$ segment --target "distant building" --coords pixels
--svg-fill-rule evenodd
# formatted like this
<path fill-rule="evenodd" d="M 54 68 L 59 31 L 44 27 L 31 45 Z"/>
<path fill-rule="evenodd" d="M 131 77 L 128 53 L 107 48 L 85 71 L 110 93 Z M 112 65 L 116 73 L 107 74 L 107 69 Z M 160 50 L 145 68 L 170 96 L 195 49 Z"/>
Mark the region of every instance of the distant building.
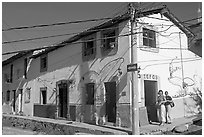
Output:
<path fill-rule="evenodd" d="M 98 26 L 94 27 L 58 44 L 58 47 L 53 47 L 34 54 L 30 53 L 23 55 L 19 54 L 10 59 L 3 61 L 3 74 L 4 78 L 3 83 L 3 102 L 9 102 L 14 98 L 15 102 L 15 111 L 18 112 L 22 110 L 25 115 L 46 117 L 53 118 L 61 118 L 89 123 L 97 123 L 97 117 L 109 123 L 118 125 L 119 118 L 123 127 L 131 127 L 131 72 L 127 72 L 127 65 L 130 64 L 131 48 L 130 39 L 130 14 L 126 13 L 112 19 Z M 138 12 L 137 24 L 134 27 L 134 50 L 137 50 L 137 56 L 134 56 L 137 60 L 138 67 L 140 67 L 138 88 L 139 96 L 139 106 L 141 111 L 147 112 L 148 120 L 157 121 L 156 109 L 155 104 L 157 97 L 157 91 L 160 89 L 169 91 L 170 95 L 177 96 L 193 92 L 194 80 L 195 77 L 201 77 L 201 59 L 195 56 L 195 54 L 188 50 L 187 37 L 191 38 L 195 35 L 186 27 L 165 7 L 158 7 Z M 181 111 L 179 107 L 174 109 L 183 113 L 174 114 L 174 118 L 184 116 L 183 112 L 187 112 L 189 109 L 194 110 L 193 104 L 190 108 L 185 108 Z M 185 86 L 185 92 L 183 91 L 182 76 L 182 72 L 184 72 Z M 181 52 L 182 54 L 183 70 L 181 67 Z M 25 75 L 27 79 L 19 80 Z M 13 92 L 18 88 L 21 92 Z M 29 69 L 25 73 L 25 67 Z M 14 97 L 11 93 L 15 93 Z M 193 115 L 194 113 L 188 114 Z"/>

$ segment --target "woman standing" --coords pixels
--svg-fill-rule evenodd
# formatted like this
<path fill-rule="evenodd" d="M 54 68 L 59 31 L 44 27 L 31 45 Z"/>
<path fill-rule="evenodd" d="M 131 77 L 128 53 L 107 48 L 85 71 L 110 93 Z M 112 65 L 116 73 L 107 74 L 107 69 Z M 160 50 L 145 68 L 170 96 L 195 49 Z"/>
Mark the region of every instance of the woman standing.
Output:
<path fill-rule="evenodd" d="M 164 105 L 165 105 L 166 111 L 166 123 L 171 124 L 171 105 L 170 104 L 172 103 L 172 99 L 171 96 L 168 95 L 168 91 L 165 91 L 165 97 L 166 101 Z"/>
<path fill-rule="evenodd" d="M 157 111 L 158 117 L 160 124 L 160 125 L 164 125 L 165 121 L 166 121 L 166 117 L 165 116 L 166 112 L 164 104 L 165 102 L 165 98 L 163 94 L 163 91 L 161 90 L 160 89 L 158 93 L 157 104 L 158 108 Z"/>

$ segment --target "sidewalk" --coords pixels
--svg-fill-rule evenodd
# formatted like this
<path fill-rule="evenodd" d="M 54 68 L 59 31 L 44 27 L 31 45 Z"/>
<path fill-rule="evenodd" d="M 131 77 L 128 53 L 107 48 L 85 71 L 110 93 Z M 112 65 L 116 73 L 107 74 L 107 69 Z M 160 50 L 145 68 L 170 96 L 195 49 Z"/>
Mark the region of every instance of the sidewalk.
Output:
<path fill-rule="evenodd" d="M 2 119 L 2 126 L 10 126 L 19 127 L 25 129 L 30 129 L 34 131 L 45 132 L 45 133 L 54 134 L 73 134 L 77 135 L 83 134 L 104 135 L 123 135 L 132 134 L 132 130 L 127 128 L 117 127 L 106 125 L 102 126 L 92 125 L 84 123 L 69 121 L 64 120 L 52 119 L 37 117 L 33 117 L 21 116 L 13 115 L 3 114 Z M 185 124 L 189 124 L 189 125 L 193 123 L 193 119 L 197 118 L 197 116 L 193 116 L 189 117 L 185 117 L 176 119 L 173 119 L 172 124 L 165 124 L 164 126 L 160 126 L 157 124 L 151 124 L 144 126 L 140 127 L 140 134 L 143 135 L 151 135 L 160 134 L 163 132 L 170 131 L 177 126 Z"/>
<path fill-rule="evenodd" d="M 169 131 L 173 130 L 176 126 L 184 125 L 188 124 L 189 125 L 193 123 L 193 119 L 194 119 L 198 116 L 192 116 L 190 117 L 185 117 L 174 119 L 173 120 L 171 124 L 165 124 L 164 126 L 160 126 L 157 124 L 150 124 L 146 126 L 141 127 L 140 129 L 140 133 L 143 134 L 161 134 L 163 132 Z"/>
<path fill-rule="evenodd" d="M 53 119 L 38 117 L 21 116 L 15 115 L 3 114 L 2 117 L 2 126 L 7 127 L 16 127 L 24 129 L 28 129 L 33 131 L 45 133 L 49 135 L 79 135 L 83 134 L 96 135 L 127 135 L 127 133 L 119 130 L 116 130 L 103 127 L 84 123 L 77 122 L 64 120 Z"/>
<path fill-rule="evenodd" d="M 177 126 L 189 124 L 187 125 L 191 125 L 192 124 L 194 119 L 198 117 L 196 114 L 195 116 L 185 117 L 174 119 L 173 120 L 171 124 L 166 124 L 163 126 L 159 126 L 159 124 L 157 123 L 151 124 L 144 126 L 140 127 L 140 135 L 155 135 L 163 133 L 161 132 L 171 131 Z M 129 133 L 127 134 L 132 134 L 132 132 L 131 128 L 129 128 L 115 127 L 106 125 L 103 127 L 105 127 L 113 129 L 118 130 L 125 132 Z"/>

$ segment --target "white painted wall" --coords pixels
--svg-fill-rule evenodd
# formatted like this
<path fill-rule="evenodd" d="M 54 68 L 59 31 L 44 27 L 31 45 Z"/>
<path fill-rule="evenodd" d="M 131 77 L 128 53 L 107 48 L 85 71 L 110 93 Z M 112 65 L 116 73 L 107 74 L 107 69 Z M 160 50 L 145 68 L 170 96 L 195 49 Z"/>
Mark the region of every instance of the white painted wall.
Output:
<path fill-rule="evenodd" d="M 148 52 L 149 51 L 144 51 L 138 48 L 138 63 L 141 68 L 140 74 L 151 74 L 158 75 L 160 78 L 160 83 L 161 87 L 160 88 L 165 91 L 168 90 L 170 95 L 175 95 L 179 94 L 180 88 L 179 86 L 172 85 L 168 80 L 170 74 L 169 73 L 169 63 L 170 63 L 172 59 L 177 58 L 181 59 L 180 50 L 160 49 L 158 53 Z M 171 22 L 154 19 L 146 17 L 142 17 L 144 18 L 139 19 L 139 22 L 149 23 L 149 25 L 157 26 L 156 27 L 157 31 L 159 31 L 159 33 L 157 33 L 157 37 L 159 49 L 160 48 L 180 48 L 180 45 L 179 34 L 175 32 L 180 32 L 181 30 L 174 25 L 174 26 L 170 27 L 164 25 L 169 25 L 173 24 Z M 184 78 L 189 77 L 193 79 L 193 77 L 196 73 L 199 77 L 201 77 L 202 71 L 201 60 L 187 62 L 186 58 L 191 58 L 195 59 L 196 56 L 190 51 L 186 50 L 182 50 L 183 61 Z M 182 48 L 186 48 L 188 47 L 187 38 L 185 34 L 181 34 L 181 42 Z M 139 47 L 142 43 L 142 34 L 139 34 L 139 38 L 137 40 L 137 46 Z M 182 76 L 181 69 L 174 73 L 172 74 L 176 76 L 182 78 Z M 172 64 L 175 67 L 179 67 L 181 68 L 181 64 L 179 59 L 178 61 L 180 62 Z M 138 26 L 139 30 L 137 31 L 141 31 L 143 26 L 144 27 L 146 26 L 144 25 L 139 24 Z M 156 15 L 151 15 L 151 17 L 154 17 L 161 18 L 161 17 L 160 13 Z M 168 19 L 164 17 L 163 15 L 163 19 Z M 177 80 L 176 83 L 180 83 Z M 163 30 L 167 30 L 165 31 L 163 33 Z M 163 35 L 168 35 L 166 36 L 161 36 Z"/>

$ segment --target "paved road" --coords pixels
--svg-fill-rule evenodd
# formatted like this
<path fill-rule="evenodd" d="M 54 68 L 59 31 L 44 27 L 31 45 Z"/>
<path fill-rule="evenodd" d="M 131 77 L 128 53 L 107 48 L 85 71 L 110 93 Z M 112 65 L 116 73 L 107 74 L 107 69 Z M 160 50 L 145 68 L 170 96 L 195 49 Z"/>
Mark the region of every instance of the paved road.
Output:
<path fill-rule="evenodd" d="M 40 135 L 41 133 L 34 132 L 34 131 L 23 129 L 12 127 L 2 127 L 2 135 Z"/>

